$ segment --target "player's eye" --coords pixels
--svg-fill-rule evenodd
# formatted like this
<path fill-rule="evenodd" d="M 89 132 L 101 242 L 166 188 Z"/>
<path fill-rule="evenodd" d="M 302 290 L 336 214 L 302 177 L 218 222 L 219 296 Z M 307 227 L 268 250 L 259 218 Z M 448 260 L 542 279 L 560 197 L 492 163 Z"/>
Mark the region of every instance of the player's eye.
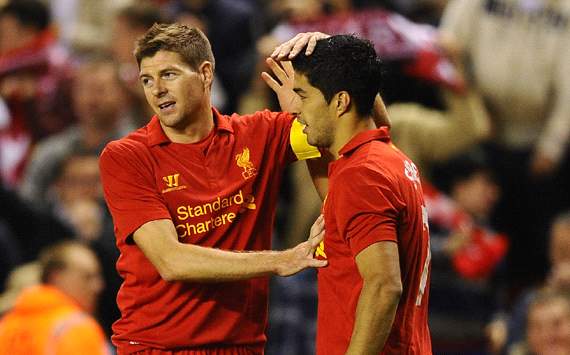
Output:
<path fill-rule="evenodd" d="M 176 77 L 176 73 L 172 72 L 164 72 L 162 76 L 163 78 L 169 80 L 167 79 L 172 79 Z"/>
<path fill-rule="evenodd" d="M 142 85 L 147 88 L 152 86 L 152 81 L 151 79 L 147 77 L 143 77 L 141 80 Z"/>

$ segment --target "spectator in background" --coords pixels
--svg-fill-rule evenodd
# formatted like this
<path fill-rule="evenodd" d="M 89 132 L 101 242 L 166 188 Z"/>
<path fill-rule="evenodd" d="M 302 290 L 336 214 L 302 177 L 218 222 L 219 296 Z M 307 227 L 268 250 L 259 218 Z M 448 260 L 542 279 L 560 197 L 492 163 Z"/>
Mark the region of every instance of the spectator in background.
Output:
<path fill-rule="evenodd" d="M 73 226 L 79 239 L 87 243 L 99 239 L 102 233 L 104 209 L 101 203 L 103 199 L 101 184 L 99 177 L 98 158 L 97 154 L 83 154 L 73 153 L 61 162 L 61 166 L 51 189 L 53 193 L 51 204 L 52 211 Z M 114 241 L 113 235 L 108 235 L 109 242 L 112 246 Z"/>
<path fill-rule="evenodd" d="M 106 286 L 99 297 L 99 304 L 97 318 L 108 335 L 111 335 L 111 326 L 120 316 L 116 301 L 117 293 L 120 286 L 121 280 L 114 267 L 120 254 L 116 248 L 111 216 L 104 205 L 98 165 L 98 155 L 89 153 L 73 152 L 59 164 L 53 183 L 49 188 L 51 192 L 49 204 L 50 211 L 68 224 L 74 231 L 75 238 L 90 245 L 93 249 L 102 263 L 102 270 Z"/>
<path fill-rule="evenodd" d="M 546 280 L 540 287 L 552 289 L 565 292 L 570 292 L 570 210 L 558 215 L 551 224 L 549 250 L 550 272 Z M 519 296 L 508 316 L 499 316 L 490 324 L 487 331 L 492 350 L 496 353 L 500 353 L 503 351 L 509 351 L 516 347 L 515 344 L 519 343 L 524 340 L 529 306 L 536 297 L 539 292 L 535 287 L 526 291 Z"/>
<path fill-rule="evenodd" d="M 67 53 L 57 42 L 56 36 L 51 24 L 49 11 L 42 2 L 33 0 L 10 1 L 0 8 L 0 97 L 8 108 L 8 116 L 0 131 L 0 175 L 5 184 L 15 186 L 19 183 L 26 160 L 32 145 L 39 140 L 62 130 L 70 124 L 72 119 L 69 108 L 68 90 L 66 83 L 69 76 L 69 69 Z"/>
<path fill-rule="evenodd" d="M 218 106 L 222 113 L 235 113 L 240 98 L 249 86 L 254 72 L 257 59 L 255 47 L 258 35 L 256 25 L 256 12 L 251 2 L 242 0 L 175 0 L 170 3 L 167 13 L 178 20 L 184 23 L 184 16 L 190 15 L 201 22 L 203 26 L 199 26 L 211 41 L 212 49 L 216 59 L 216 74 L 219 79 L 227 100 L 223 106 Z M 216 100 L 215 96 L 211 97 Z"/>
<path fill-rule="evenodd" d="M 465 53 L 465 61 L 470 64 L 471 74 L 476 85 L 480 88 L 492 120 L 495 134 L 489 147 L 491 163 L 503 193 L 493 220 L 497 227 L 505 231 L 514 239 L 507 267 L 513 293 L 543 277 L 546 269 L 546 238 L 549 221 L 556 212 L 569 207 L 569 188 L 570 177 L 567 151 L 570 134 L 570 47 L 570 2 L 559 0 L 454 0 L 449 3 L 442 20 L 442 30 L 456 36 Z"/>
<path fill-rule="evenodd" d="M 110 59 L 94 56 L 81 63 L 74 76 L 72 86 L 73 110 L 78 119 L 77 123 L 63 132 L 40 143 L 34 151 L 29 164 L 26 169 L 20 192 L 25 199 L 32 202 L 37 206 L 48 207 L 50 198 L 50 187 L 54 181 L 58 166 L 69 156 L 75 152 L 80 152 L 98 155 L 109 141 L 119 138 L 131 129 L 132 125 L 129 117 L 125 115 L 129 108 L 119 79 L 116 65 Z"/>
<path fill-rule="evenodd" d="M 142 1 L 126 0 L 51 0 L 47 2 L 53 15 L 53 19 L 57 26 L 60 39 L 65 46 L 75 51 L 80 51 L 91 48 L 102 48 L 106 47 L 111 37 L 111 24 L 117 9 L 131 3 L 139 3 Z"/>
<path fill-rule="evenodd" d="M 459 155 L 439 166 L 436 172 L 444 177 L 434 176 L 447 196 L 424 182 L 424 195 L 430 218 L 430 233 L 432 237 L 432 295 L 429 312 L 430 327 L 435 352 L 454 353 L 483 353 L 486 349 L 484 327 L 488 323 L 499 307 L 496 301 L 499 295 L 499 291 L 496 279 L 508 249 L 508 241 L 506 237 L 495 232 L 489 225 L 489 218 L 500 194 L 500 190 L 494 180 L 493 175 L 483 153 L 479 150 L 473 150 L 467 153 Z"/>
<path fill-rule="evenodd" d="M 127 98 L 132 102 L 131 107 L 133 111 L 131 114 L 137 127 L 146 124 L 149 118 L 152 114 L 150 107 L 147 103 L 139 81 L 139 69 L 133 54 L 134 47 L 136 40 L 140 37 L 155 23 L 162 23 L 169 22 L 162 15 L 161 8 L 153 3 L 144 1 L 135 3 L 119 9 L 112 23 L 111 43 L 111 49 L 114 60 L 118 63 L 119 69 L 119 76 L 124 86 L 128 91 Z"/>
<path fill-rule="evenodd" d="M 7 278 L 4 291 L 0 295 L 0 317 L 4 315 L 8 311 L 12 309 L 17 299 L 23 290 L 31 286 L 39 284 L 40 280 L 40 270 L 38 261 L 32 262 L 20 265 L 12 270 Z"/>
<path fill-rule="evenodd" d="M 19 264 L 32 261 L 36 259 L 40 250 L 63 238 L 67 239 L 73 237 L 73 230 L 66 223 L 49 211 L 44 209 L 39 209 L 23 200 L 16 192 L 0 185 L 0 285 L 4 285 L 4 280 L 12 269 Z"/>
<path fill-rule="evenodd" d="M 526 341 L 514 347 L 508 354 L 511 355 L 567 355 L 570 351 L 570 293 L 553 290 L 543 290 L 531 303 L 529 307 L 529 317 L 526 329 Z"/>
<path fill-rule="evenodd" d="M 55 354 L 78 354 L 91 355 L 108 354 L 108 348 L 102 331 L 97 323 L 90 315 L 94 310 L 98 296 L 103 286 L 99 263 L 94 253 L 84 245 L 74 242 L 65 242 L 53 246 L 43 251 L 40 257 L 41 271 L 41 285 L 26 289 L 17 300 L 15 306 L 4 317 L 0 323 L 0 353 L 17 355 L 50 353 Z"/>

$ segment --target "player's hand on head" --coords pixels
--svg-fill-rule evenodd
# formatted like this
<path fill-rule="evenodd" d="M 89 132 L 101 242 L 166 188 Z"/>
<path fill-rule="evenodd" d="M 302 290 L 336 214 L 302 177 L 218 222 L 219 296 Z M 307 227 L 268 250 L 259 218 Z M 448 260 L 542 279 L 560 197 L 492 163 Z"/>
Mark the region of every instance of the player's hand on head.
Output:
<path fill-rule="evenodd" d="M 320 32 L 305 32 L 298 34 L 294 37 L 287 41 L 277 46 L 272 53 L 271 57 L 277 60 L 290 59 L 294 58 L 298 54 L 302 51 L 302 50 L 306 45 L 305 54 L 310 55 L 313 51 L 315 47 L 318 40 L 330 37 L 330 35 Z"/>
<path fill-rule="evenodd" d="M 271 58 L 267 58 L 266 62 L 274 76 L 273 76 L 266 72 L 262 72 L 261 76 L 265 83 L 276 93 L 282 111 L 293 113 L 298 113 L 301 105 L 300 97 L 293 91 L 294 85 L 294 70 L 290 61 L 283 61 L 279 62 Z"/>

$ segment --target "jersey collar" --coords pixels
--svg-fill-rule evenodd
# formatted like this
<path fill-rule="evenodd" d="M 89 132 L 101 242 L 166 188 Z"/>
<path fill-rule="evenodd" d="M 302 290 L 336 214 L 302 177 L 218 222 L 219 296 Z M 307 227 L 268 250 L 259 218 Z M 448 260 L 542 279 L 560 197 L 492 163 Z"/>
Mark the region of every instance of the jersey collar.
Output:
<path fill-rule="evenodd" d="M 169 138 L 165 134 L 160 124 L 158 117 L 155 114 L 147 126 L 148 130 L 148 142 L 149 146 L 153 146 L 161 144 L 170 142 Z M 215 125 L 216 134 L 222 131 L 233 133 L 233 128 L 230 121 L 229 117 L 221 114 L 214 108 L 212 108 L 213 113 L 213 117 Z"/>
<path fill-rule="evenodd" d="M 346 144 L 340 149 L 339 154 L 341 156 L 352 152 L 361 146 L 369 142 L 373 141 L 378 140 L 386 142 L 390 142 L 390 138 L 389 131 L 388 127 L 382 127 L 378 129 L 368 130 L 360 133 L 355 136 Z"/>

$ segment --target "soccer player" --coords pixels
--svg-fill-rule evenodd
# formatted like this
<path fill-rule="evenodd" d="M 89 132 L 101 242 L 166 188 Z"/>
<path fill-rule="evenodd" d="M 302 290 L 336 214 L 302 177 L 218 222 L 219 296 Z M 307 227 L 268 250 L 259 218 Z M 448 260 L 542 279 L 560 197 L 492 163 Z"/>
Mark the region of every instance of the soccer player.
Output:
<path fill-rule="evenodd" d="M 325 266 L 327 262 L 313 258 L 314 250 L 322 239 L 322 220 L 312 228 L 309 240 L 283 252 L 270 252 L 270 235 L 274 219 L 278 188 L 284 168 L 291 161 L 318 156 L 318 150 L 308 145 L 299 125 L 290 114 L 265 111 L 245 116 L 224 116 L 211 107 L 210 94 L 215 64 L 209 41 L 200 30 L 177 24 L 153 26 L 139 41 L 135 50 L 146 99 L 156 114 L 146 126 L 117 141 L 109 143 L 100 157 L 101 176 L 106 200 L 114 220 L 117 244 L 121 254 L 116 266 L 124 281 L 116 299 L 123 316 L 114 324 L 112 340 L 120 354 L 263 354 L 267 316 L 268 276 L 275 274 L 284 276 L 293 274 L 305 268 Z"/>
<path fill-rule="evenodd" d="M 382 66 L 371 43 L 350 35 L 340 35 L 318 40 L 311 55 L 301 51 L 295 40 L 284 46 L 278 47 L 274 53 L 281 57 L 294 50 L 292 67 L 284 61 L 282 67 L 271 67 L 281 82 L 266 80 L 273 89 L 291 85 L 301 99 L 300 113 L 297 119 L 305 125 L 304 131 L 310 144 L 328 149 L 336 159 L 329 167 L 328 194 L 323 207 L 326 229 L 324 241 L 316 253 L 330 262 L 328 266 L 318 270 L 319 298 L 317 333 L 317 354 L 431 354 L 431 343 L 427 321 L 430 263 L 429 234 L 426 208 L 424 204 L 419 173 L 414 163 L 391 143 L 388 128 L 369 129 L 373 120 L 373 104 L 380 87 Z"/>

